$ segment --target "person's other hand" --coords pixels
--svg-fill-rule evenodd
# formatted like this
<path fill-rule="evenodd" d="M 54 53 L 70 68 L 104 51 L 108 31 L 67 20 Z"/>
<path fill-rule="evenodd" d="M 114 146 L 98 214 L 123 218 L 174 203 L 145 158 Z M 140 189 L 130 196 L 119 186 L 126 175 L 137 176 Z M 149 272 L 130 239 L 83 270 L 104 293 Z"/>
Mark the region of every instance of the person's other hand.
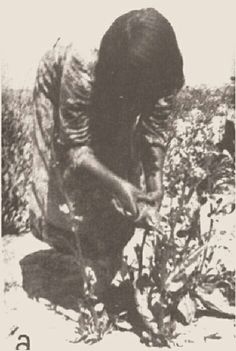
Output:
<path fill-rule="evenodd" d="M 157 228 L 158 225 L 161 217 L 156 206 L 151 206 L 143 203 L 139 205 L 139 215 L 135 221 L 138 227 L 147 228 Z"/>
<path fill-rule="evenodd" d="M 112 201 L 112 202 L 116 209 L 124 215 L 129 216 L 135 219 L 138 217 L 139 213 L 138 203 L 143 202 L 147 202 L 148 200 L 148 195 L 143 193 L 143 192 L 134 186 L 130 183 L 126 181 L 121 181 L 120 184 L 118 191 L 116 191 L 115 196 L 115 197 Z"/>

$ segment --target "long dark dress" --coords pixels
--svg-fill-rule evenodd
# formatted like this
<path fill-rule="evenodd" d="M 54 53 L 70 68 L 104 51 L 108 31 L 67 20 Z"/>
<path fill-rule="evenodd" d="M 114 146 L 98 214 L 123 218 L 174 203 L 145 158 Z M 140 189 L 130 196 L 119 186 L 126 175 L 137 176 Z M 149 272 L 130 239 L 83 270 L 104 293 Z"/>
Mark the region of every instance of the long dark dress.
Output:
<path fill-rule="evenodd" d="M 134 224 L 127 218 L 123 216 L 111 206 L 111 196 L 96 181 L 93 177 L 84 171 L 72 171 L 68 152 L 73 149 L 78 161 L 87 153 L 92 152 L 114 173 L 140 187 L 141 165 L 139 155 L 149 149 L 147 160 L 151 167 L 155 168 L 155 158 L 150 151 L 156 147 L 161 147 L 165 148 L 167 139 L 166 130 L 167 120 L 160 115 L 158 130 L 153 130 L 149 124 L 150 113 L 145 112 L 141 106 L 132 106 L 122 96 L 118 97 L 114 107 L 100 116 L 92 104 L 91 95 L 93 84 L 93 77 L 92 68 L 96 62 L 85 62 L 74 44 L 65 45 L 59 40 L 49 52 L 42 59 L 38 69 L 34 93 L 35 113 L 33 132 L 33 175 L 31 205 L 31 225 L 33 234 L 56 248 L 66 250 L 66 241 L 73 243 L 73 236 L 71 232 L 71 222 L 67 205 L 58 180 L 58 170 L 62 176 L 68 172 L 64 186 L 78 220 L 82 247 L 85 258 L 91 261 L 96 270 L 100 262 L 104 272 L 96 274 L 103 276 L 101 284 L 103 290 L 110 281 L 119 265 L 121 255 L 124 247 L 134 233 Z M 96 122 L 97 128 L 92 133 L 90 127 L 93 118 Z"/>

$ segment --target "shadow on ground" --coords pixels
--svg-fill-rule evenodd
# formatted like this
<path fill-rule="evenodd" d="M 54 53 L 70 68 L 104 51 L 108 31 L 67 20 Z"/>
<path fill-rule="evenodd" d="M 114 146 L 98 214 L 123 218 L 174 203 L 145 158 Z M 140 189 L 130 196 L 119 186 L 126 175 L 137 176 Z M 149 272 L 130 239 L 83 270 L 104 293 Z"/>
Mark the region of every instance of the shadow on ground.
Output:
<path fill-rule="evenodd" d="M 28 255 L 21 259 L 20 263 L 23 279 L 23 288 L 30 298 L 43 298 L 48 300 L 53 304 L 61 306 L 68 309 L 78 310 L 78 299 L 81 295 L 82 280 L 80 275 L 80 271 L 73 257 L 69 255 L 65 255 L 58 252 L 53 249 L 48 250 L 41 250 Z"/>
<path fill-rule="evenodd" d="M 22 285 L 24 290 L 30 298 L 44 298 L 54 305 L 79 312 L 78 303 L 78 298 L 82 298 L 82 289 L 83 283 L 79 269 L 73 256 L 60 253 L 53 249 L 41 250 L 28 255 L 21 259 L 20 263 L 22 275 Z M 136 331 L 142 326 L 142 321 L 136 309 L 134 298 L 133 286 L 128 282 L 124 282 L 119 288 L 112 286 L 103 294 L 102 300 L 105 304 L 108 313 L 117 314 L 124 310 L 128 311 L 128 317 L 133 326 Z"/>

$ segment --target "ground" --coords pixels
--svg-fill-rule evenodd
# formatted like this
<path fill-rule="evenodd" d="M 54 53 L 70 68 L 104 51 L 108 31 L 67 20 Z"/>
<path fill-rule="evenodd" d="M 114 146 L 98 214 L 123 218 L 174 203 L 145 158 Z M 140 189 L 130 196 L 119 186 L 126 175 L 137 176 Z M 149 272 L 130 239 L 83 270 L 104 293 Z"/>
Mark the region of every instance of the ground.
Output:
<path fill-rule="evenodd" d="M 54 251 L 46 244 L 34 238 L 31 234 L 27 233 L 20 236 L 7 235 L 3 237 L 4 269 L 5 284 L 4 305 L 5 312 L 4 323 L 4 351 L 10 351 L 15 350 L 20 335 L 28 335 L 30 339 L 30 350 L 49 350 L 53 349 L 60 350 L 82 350 L 91 349 L 96 351 L 110 348 L 117 344 L 121 347 L 129 347 L 136 350 L 145 350 L 149 348 L 141 343 L 139 337 L 130 330 L 123 331 L 115 330 L 105 336 L 103 340 L 91 346 L 76 342 L 78 335 L 76 331 L 78 314 L 76 310 L 76 293 L 80 283 L 75 265 L 68 256 L 63 256 Z M 228 351 L 235 350 L 235 322 L 231 319 L 218 318 L 204 315 L 198 318 L 189 327 L 178 324 L 177 329 L 178 335 L 170 349 L 175 350 L 180 349 L 184 351 L 198 349 L 202 351 L 217 347 L 221 348 L 226 347 Z M 232 234 L 232 214 L 218 222 L 219 230 L 230 224 Z M 224 255 L 231 265 L 234 254 L 232 249 L 229 256 Z M 234 242 L 230 241 L 231 247 Z"/>

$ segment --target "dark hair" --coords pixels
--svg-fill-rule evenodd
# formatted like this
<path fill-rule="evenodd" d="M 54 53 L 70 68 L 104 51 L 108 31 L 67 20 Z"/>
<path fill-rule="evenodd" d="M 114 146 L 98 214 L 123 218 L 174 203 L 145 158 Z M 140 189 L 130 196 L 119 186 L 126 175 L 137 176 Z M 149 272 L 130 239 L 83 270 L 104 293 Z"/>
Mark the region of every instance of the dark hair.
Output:
<path fill-rule="evenodd" d="M 156 99 L 173 93 L 182 87 L 184 82 L 183 69 L 183 61 L 172 26 L 159 12 L 152 8 L 135 10 L 118 17 L 104 35 L 100 47 L 98 60 L 95 70 L 95 75 L 93 95 L 95 104 L 103 109 L 107 107 L 117 99 L 123 97 L 141 103 L 151 99 Z"/>

